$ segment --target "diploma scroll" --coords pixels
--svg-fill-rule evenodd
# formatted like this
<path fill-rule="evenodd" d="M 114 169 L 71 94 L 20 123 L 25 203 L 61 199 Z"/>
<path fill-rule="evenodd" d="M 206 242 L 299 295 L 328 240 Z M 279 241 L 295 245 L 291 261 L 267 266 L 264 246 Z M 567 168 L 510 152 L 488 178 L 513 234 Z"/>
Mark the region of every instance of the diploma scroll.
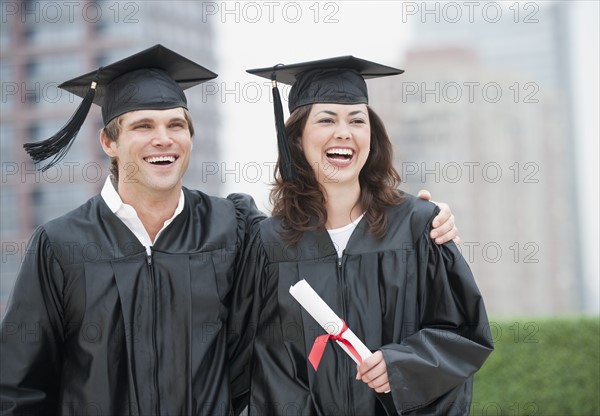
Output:
<path fill-rule="evenodd" d="M 345 324 L 314 290 L 306 280 L 302 280 L 290 287 L 289 292 L 300 304 L 319 324 L 325 331 L 335 339 L 342 338 L 342 341 L 336 340 L 339 346 L 358 364 L 373 354 L 364 344 Z M 316 368 L 315 364 L 312 365 Z"/>

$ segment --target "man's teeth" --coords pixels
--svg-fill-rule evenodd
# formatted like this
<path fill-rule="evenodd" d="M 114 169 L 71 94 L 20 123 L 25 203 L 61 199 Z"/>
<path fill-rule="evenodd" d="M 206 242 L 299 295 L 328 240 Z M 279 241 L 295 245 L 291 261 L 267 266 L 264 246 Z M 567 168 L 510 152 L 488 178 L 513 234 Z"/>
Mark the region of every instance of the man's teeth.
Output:
<path fill-rule="evenodd" d="M 159 156 L 155 157 L 152 157 L 146 158 L 146 161 L 150 163 L 168 162 L 171 163 L 175 161 L 175 157 L 173 156 Z"/>

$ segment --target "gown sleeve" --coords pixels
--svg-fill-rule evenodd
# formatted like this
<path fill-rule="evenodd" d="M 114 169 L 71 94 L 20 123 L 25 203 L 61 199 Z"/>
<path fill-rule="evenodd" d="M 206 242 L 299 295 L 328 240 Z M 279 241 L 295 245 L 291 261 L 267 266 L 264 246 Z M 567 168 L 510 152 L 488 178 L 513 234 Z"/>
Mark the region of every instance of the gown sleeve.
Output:
<path fill-rule="evenodd" d="M 253 345 L 258 325 L 261 298 L 259 285 L 261 274 L 268 262 L 260 236 L 260 228 L 255 224 L 248 235 L 244 251 L 240 257 L 238 273 L 234 286 L 228 323 L 228 351 L 230 358 L 230 376 L 231 394 L 234 413 L 238 414 L 247 406 L 249 398 Z"/>
<path fill-rule="evenodd" d="M 230 299 L 230 314 L 228 320 L 228 352 L 230 359 L 230 384 L 233 410 L 238 415 L 248 403 L 250 378 L 250 362 L 252 350 L 252 343 L 255 334 L 257 314 L 252 309 L 256 307 L 255 301 L 254 285 L 259 268 L 262 262 L 260 257 L 258 224 L 265 218 L 265 214 L 258 210 L 251 196 L 237 193 L 229 195 L 228 199 L 232 200 L 235 206 L 238 224 L 238 239 L 240 246 L 235 263 L 235 273 L 232 293 Z"/>
<path fill-rule="evenodd" d="M 254 200 L 250 195 L 239 193 L 229 194 L 227 198 L 233 202 L 235 208 L 237 227 L 237 233 L 239 248 L 235 264 L 235 280 L 238 280 L 240 275 L 246 267 L 247 257 L 249 253 L 246 250 L 254 231 L 259 223 L 266 217 L 257 207 Z"/>
<path fill-rule="evenodd" d="M 57 403 L 61 380 L 63 333 L 62 290 L 63 274 L 44 229 L 40 226 L 31 238 L 4 317 L 0 325 L 0 408 L 2 415 L 37 414 L 47 414 L 53 410 L 58 412 Z"/>
<path fill-rule="evenodd" d="M 385 345 L 381 348 L 387 367 L 392 399 L 399 414 L 405 414 L 433 403 L 452 390 L 465 384 L 471 375 L 479 369 L 493 349 L 488 320 L 482 298 L 468 265 L 453 242 L 438 246 L 428 237 L 431 222 L 415 243 L 416 255 L 416 278 L 418 282 L 418 315 L 420 320 L 418 330 L 398 343 Z"/>

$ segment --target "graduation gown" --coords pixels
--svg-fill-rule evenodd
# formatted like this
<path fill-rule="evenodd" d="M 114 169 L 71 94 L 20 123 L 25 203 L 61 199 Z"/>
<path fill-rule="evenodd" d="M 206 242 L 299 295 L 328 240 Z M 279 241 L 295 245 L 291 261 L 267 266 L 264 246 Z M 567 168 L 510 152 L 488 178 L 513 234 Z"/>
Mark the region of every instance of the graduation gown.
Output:
<path fill-rule="evenodd" d="M 0 351 L 0 401 L 3 414 L 122 415 L 227 415 L 231 412 L 226 345 L 226 324 L 230 291 L 235 275 L 236 262 L 250 223 L 263 218 L 248 195 L 231 195 L 227 199 L 213 197 L 184 188 L 185 202 L 183 210 L 156 240 L 150 256 L 135 236 L 108 207 L 99 195 L 73 211 L 38 228 L 31 239 L 2 323 Z"/>
<path fill-rule="evenodd" d="M 326 230 L 304 234 L 298 245 L 289 247 L 280 237 L 280 220 L 271 217 L 259 224 L 255 233 L 244 277 L 237 282 L 230 325 L 230 345 L 233 356 L 232 373 L 234 395 L 243 399 L 249 394 L 249 415 L 386 415 L 385 405 L 389 414 L 468 414 L 471 397 L 471 376 L 479 369 L 493 348 L 484 304 L 468 265 L 452 241 L 439 247 L 430 238 L 431 222 L 439 209 L 433 204 L 405 194 L 404 202 L 388 209 L 388 230 L 381 240 L 369 233 L 364 218 L 357 225 L 340 260 Z M 325 332 L 316 322 L 289 294 L 289 287 L 304 278 L 371 351 L 381 350 L 385 360 L 391 388 L 391 393 L 378 395 L 364 383 L 356 380 L 356 365 L 336 343 L 330 341 L 316 372 L 307 359 L 315 338 Z"/>

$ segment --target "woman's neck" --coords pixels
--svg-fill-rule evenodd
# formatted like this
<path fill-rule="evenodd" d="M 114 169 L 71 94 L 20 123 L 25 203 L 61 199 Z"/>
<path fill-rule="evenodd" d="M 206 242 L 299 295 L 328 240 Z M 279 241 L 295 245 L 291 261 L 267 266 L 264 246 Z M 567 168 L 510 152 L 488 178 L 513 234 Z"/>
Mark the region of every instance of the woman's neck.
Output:
<path fill-rule="evenodd" d="M 330 186 L 326 188 L 326 199 L 325 206 L 327 213 L 327 220 L 325 225 L 327 229 L 333 229 L 340 228 L 351 223 L 363 214 L 362 207 L 360 203 L 360 185 L 357 183 L 349 187 L 334 187 Z"/>

